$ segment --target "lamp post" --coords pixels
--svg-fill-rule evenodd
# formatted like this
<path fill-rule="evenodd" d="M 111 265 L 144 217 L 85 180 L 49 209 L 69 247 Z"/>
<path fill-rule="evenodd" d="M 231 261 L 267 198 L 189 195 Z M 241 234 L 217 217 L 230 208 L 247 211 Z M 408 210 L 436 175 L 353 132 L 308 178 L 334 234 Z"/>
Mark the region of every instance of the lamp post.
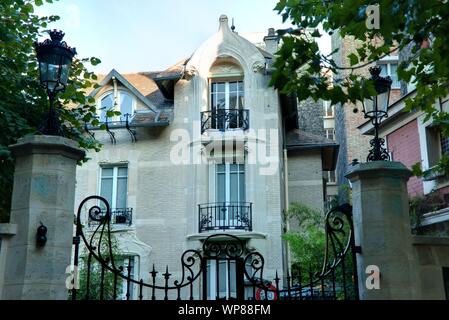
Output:
<path fill-rule="evenodd" d="M 372 122 L 375 134 L 374 138 L 370 141 L 371 149 L 368 154 L 367 161 L 389 161 L 390 159 L 389 155 L 385 147 L 383 146 L 385 141 L 383 138 L 379 138 L 379 127 L 382 119 L 388 116 L 387 111 L 392 81 L 389 76 L 385 77 L 380 77 L 381 68 L 377 66 L 369 69 L 371 76 L 370 80 L 374 81 L 374 86 L 377 94 L 372 97 L 363 99 L 363 110 L 366 118 L 369 118 Z"/>
<path fill-rule="evenodd" d="M 49 110 L 43 125 L 40 130 L 42 134 L 49 135 L 61 135 L 61 130 L 57 114 L 54 105 L 54 101 L 57 93 L 65 90 L 67 84 L 70 66 L 73 58 L 76 53 L 76 49 L 68 46 L 66 42 L 62 40 L 65 34 L 61 31 L 56 30 L 52 30 L 48 32 L 51 38 L 39 43 L 38 41 L 34 43 L 37 56 L 39 62 L 40 84 L 46 89 L 50 104 Z"/>

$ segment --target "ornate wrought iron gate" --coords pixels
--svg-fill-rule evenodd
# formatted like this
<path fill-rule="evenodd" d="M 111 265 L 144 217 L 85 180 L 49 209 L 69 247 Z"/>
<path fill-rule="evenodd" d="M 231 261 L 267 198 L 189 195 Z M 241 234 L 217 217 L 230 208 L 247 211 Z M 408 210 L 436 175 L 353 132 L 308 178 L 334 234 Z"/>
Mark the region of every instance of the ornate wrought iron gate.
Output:
<path fill-rule="evenodd" d="M 279 277 L 278 272 L 268 277 L 264 274 L 265 260 L 261 253 L 249 248 L 244 240 L 226 233 L 210 235 L 203 243 L 201 249 L 186 250 L 180 257 L 180 267 L 173 278 L 168 265 L 163 273 L 157 272 L 153 263 L 148 282 L 133 275 L 133 266 L 130 262 L 126 265 L 121 262 L 114 252 L 115 244 L 111 233 L 111 211 L 108 203 L 103 197 L 91 196 L 82 201 L 78 209 L 76 220 L 76 234 L 74 238 L 74 262 L 75 270 L 81 270 L 82 277 L 80 286 L 74 285 L 70 293 L 72 299 L 118 299 L 122 297 L 126 299 L 163 299 L 192 300 L 196 299 L 231 300 L 255 299 L 260 300 L 276 299 L 281 300 L 313 300 L 358 299 L 358 282 L 356 269 L 355 250 L 352 219 L 352 208 L 347 204 L 334 208 L 325 215 L 325 226 L 326 244 L 321 269 L 315 273 L 310 269 L 306 271 L 300 266 L 292 275 L 287 270 L 285 277 Z M 88 231 L 84 230 L 91 221 L 98 223 Z M 94 205 L 86 208 L 86 204 L 93 201 Z"/>

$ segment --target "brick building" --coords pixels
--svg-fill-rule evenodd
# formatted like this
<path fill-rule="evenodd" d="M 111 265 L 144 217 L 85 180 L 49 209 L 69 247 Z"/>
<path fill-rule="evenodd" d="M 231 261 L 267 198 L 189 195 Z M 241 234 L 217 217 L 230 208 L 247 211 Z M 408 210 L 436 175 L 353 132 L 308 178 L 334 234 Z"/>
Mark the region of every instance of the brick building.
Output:
<path fill-rule="evenodd" d="M 362 105 L 359 103 L 356 105 L 350 103 L 334 105 L 335 111 L 335 139 L 340 146 L 340 150 L 337 163 L 336 175 L 337 183 L 341 185 L 347 184 L 347 179 L 344 177 L 351 162 L 356 159 L 361 162 L 365 161 L 368 154 L 370 137 L 362 134 L 358 127 L 365 122 Z M 353 38 L 349 37 L 341 38 L 337 32 L 332 35 L 331 40 L 332 50 L 339 49 L 333 57 L 338 66 L 345 68 L 351 67 L 348 57 L 351 53 L 356 52 L 358 44 Z M 397 78 L 396 71 L 399 59 L 397 51 L 375 63 L 382 68 L 381 76 L 391 76 L 393 81 L 390 98 L 390 104 L 401 97 L 401 86 Z M 354 73 L 370 77 L 368 68 L 375 64 L 371 64 L 362 68 L 356 69 Z M 349 75 L 350 70 L 340 70 L 340 73 L 334 75 L 334 80 L 345 78 Z M 343 198 L 347 197 L 342 193 Z"/>

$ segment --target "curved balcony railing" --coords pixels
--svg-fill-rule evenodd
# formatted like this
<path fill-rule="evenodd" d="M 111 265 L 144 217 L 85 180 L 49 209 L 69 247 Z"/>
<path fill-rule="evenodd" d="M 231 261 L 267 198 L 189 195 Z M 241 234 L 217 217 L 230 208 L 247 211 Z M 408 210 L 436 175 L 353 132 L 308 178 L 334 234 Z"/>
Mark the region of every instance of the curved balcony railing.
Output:
<path fill-rule="evenodd" d="M 110 223 L 113 225 L 126 225 L 131 226 L 132 224 L 132 216 L 133 208 L 117 208 L 111 210 L 111 216 Z M 89 218 L 88 222 L 89 226 L 96 225 L 97 225 L 101 222 L 93 220 L 89 216 Z M 100 213 L 103 214 L 103 211 Z"/>
<path fill-rule="evenodd" d="M 206 130 L 213 129 L 221 131 L 224 131 L 232 129 L 241 129 L 245 130 L 249 129 L 249 109 L 216 109 L 213 110 L 201 112 L 201 133 L 204 133 Z"/>
<path fill-rule="evenodd" d="M 199 232 L 218 230 L 239 230 L 252 231 L 252 203 L 242 202 L 228 202 L 224 203 L 210 203 L 198 205 L 199 213 Z"/>

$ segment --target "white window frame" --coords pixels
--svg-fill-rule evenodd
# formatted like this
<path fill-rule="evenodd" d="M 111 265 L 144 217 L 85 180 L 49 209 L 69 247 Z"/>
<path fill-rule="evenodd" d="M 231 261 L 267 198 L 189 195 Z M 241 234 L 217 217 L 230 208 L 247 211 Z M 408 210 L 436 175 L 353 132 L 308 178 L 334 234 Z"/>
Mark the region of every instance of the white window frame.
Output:
<path fill-rule="evenodd" d="M 237 261 L 229 259 L 208 259 L 206 263 L 207 277 L 207 283 L 209 291 L 207 299 L 210 300 L 216 300 L 217 284 L 217 263 L 220 269 L 220 263 L 225 263 L 225 277 L 226 275 L 225 284 L 225 292 L 220 286 L 219 298 L 224 298 L 228 299 L 237 297 L 237 282 L 234 283 L 235 287 L 235 291 L 230 291 L 229 284 L 233 282 L 229 278 L 230 271 L 228 274 L 228 270 L 231 266 L 231 264 L 234 264 L 234 270 L 236 278 L 237 276 Z M 228 296 L 228 293 L 231 293 L 231 297 Z M 231 286 L 232 289 L 232 283 Z"/>
<path fill-rule="evenodd" d="M 337 179 L 335 170 L 331 171 L 326 171 L 327 173 L 327 183 L 330 184 L 336 184 L 336 181 Z M 331 173 L 334 172 L 334 174 L 335 180 L 333 181 L 331 181 Z"/>
<path fill-rule="evenodd" d="M 382 65 L 386 65 L 387 71 L 387 75 L 391 77 L 391 65 L 394 64 L 398 66 L 399 66 L 398 59 L 394 58 L 391 58 L 389 59 L 380 60 L 378 63 L 379 68 Z M 399 78 L 397 81 L 398 85 L 396 86 L 394 86 L 394 82 L 393 81 L 392 85 L 391 89 L 400 89 L 400 83 Z M 397 79 L 397 74 L 396 77 Z"/>
<path fill-rule="evenodd" d="M 123 262 L 123 273 L 127 278 L 128 272 L 127 266 L 129 265 L 129 262 L 132 257 L 133 263 L 133 267 L 131 270 L 131 278 L 135 280 L 140 278 L 139 277 L 139 256 L 134 254 L 124 254 L 118 259 Z M 120 296 L 117 300 L 126 300 L 127 288 L 127 282 L 124 278 L 121 283 L 122 287 L 122 291 Z M 131 282 L 130 285 L 130 300 L 136 299 L 134 298 L 137 297 L 137 285 Z"/>
<path fill-rule="evenodd" d="M 121 112 L 120 108 L 120 104 L 121 94 L 125 94 L 129 95 L 132 100 L 132 107 L 131 116 L 135 113 L 136 109 L 136 99 L 133 94 L 126 90 L 120 89 L 116 90 L 118 91 L 113 90 L 109 90 L 104 93 L 100 95 L 96 102 L 97 108 L 97 115 L 101 122 L 102 105 L 101 104 L 103 99 L 109 95 L 113 96 L 113 103 L 117 102 L 117 104 L 114 109 L 110 109 L 114 111 L 119 111 Z M 116 116 L 108 118 L 108 122 L 113 122 L 120 121 L 120 117 L 123 117 L 123 121 L 125 121 L 124 113 L 119 116 Z M 114 96 L 115 94 L 116 96 L 115 98 Z"/>
<path fill-rule="evenodd" d="M 236 172 L 233 171 L 234 174 L 237 174 L 238 180 L 238 194 L 240 198 L 240 173 L 244 172 L 244 187 L 245 201 L 242 201 L 242 199 L 239 199 L 239 202 L 246 202 L 246 175 L 247 177 L 246 167 L 245 163 L 216 163 L 211 165 L 214 170 L 210 170 L 213 177 L 210 182 L 210 190 L 213 190 L 210 195 L 212 196 L 211 202 L 218 202 L 217 191 L 218 193 L 216 182 L 217 172 L 217 168 L 219 164 L 225 165 L 225 185 L 226 191 L 225 202 L 228 203 L 230 202 L 230 190 L 231 164 L 235 164 L 239 166 Z M 243 170 L 240 168 L 243 167 Z"/>
<path fill-rule="evenodd" d="M 126 177 L 127 181 L 126 186 L 126 203 L 124 208 L 126 208 L 128 204 L 128 200 L 129 178 L 129 169 L 127 165 L 104 165 L 100 166 L 100 171 L 98 189 L 98 194 L 102 195 L 101 194 L 102 183 L 103 175 L 103 169 L 113 169 L 112 194 L 112 203 L 109 204 L 111 210 L 117 209 L 121 209 L 116 207 L 117 195 L 117 182 L 119 177 L 118 174 L 118 169 L 121 168 L 125 168 L 127 169 L 127 173 Z M 122 177 L 124 176 L 119 176 Z"/>
<path fill-rule="evenodd" d="M 334 118 L 335 114 L 334 104 L 333 106 L 332 104 L 331 106 L 330 101 L 323 101 L 324 117 L 325 118 Z M 332 115 L 327 115 L 327 109 L 330 105 L 332 111 Z"/>
<path fill-rule="evenodd" d="M 327 139 L 331 139 L 331 140 L 335 141 L 335 128 L 325 128 L 324 131 L 325 129 L 325 134 Z M 327 133 L 330 131 L 332 131 L 333 138 L 329 138 L 329 134 Z"/>
<path fill-rule="evenodd" d="M 225 109 L 227 110 L 231 108 L 229 108 L 230 92 L 230 83 L 233 82 L 242 82 L 243 88 L 243 100 L 243 105 L 238 105 L 236 109 L 244 109 L 245 101 L 245 83 L 243 78 L 229 79 L 211 78 L 209 82 L 209 97 L 210 101 L 209 106 L 209 110 L 212 110 L 213 103 L 212 98 L 212 84 L 215 83 L 224 83 L 225 85 Z M 237 99 L 237 103 L 241 100 Z M 239 89 L 237 92 L 240 93 Z M 240 95 L 237 97 L 241 97 Z M 238 89 L 238 84 L 237 87 Z"/>

